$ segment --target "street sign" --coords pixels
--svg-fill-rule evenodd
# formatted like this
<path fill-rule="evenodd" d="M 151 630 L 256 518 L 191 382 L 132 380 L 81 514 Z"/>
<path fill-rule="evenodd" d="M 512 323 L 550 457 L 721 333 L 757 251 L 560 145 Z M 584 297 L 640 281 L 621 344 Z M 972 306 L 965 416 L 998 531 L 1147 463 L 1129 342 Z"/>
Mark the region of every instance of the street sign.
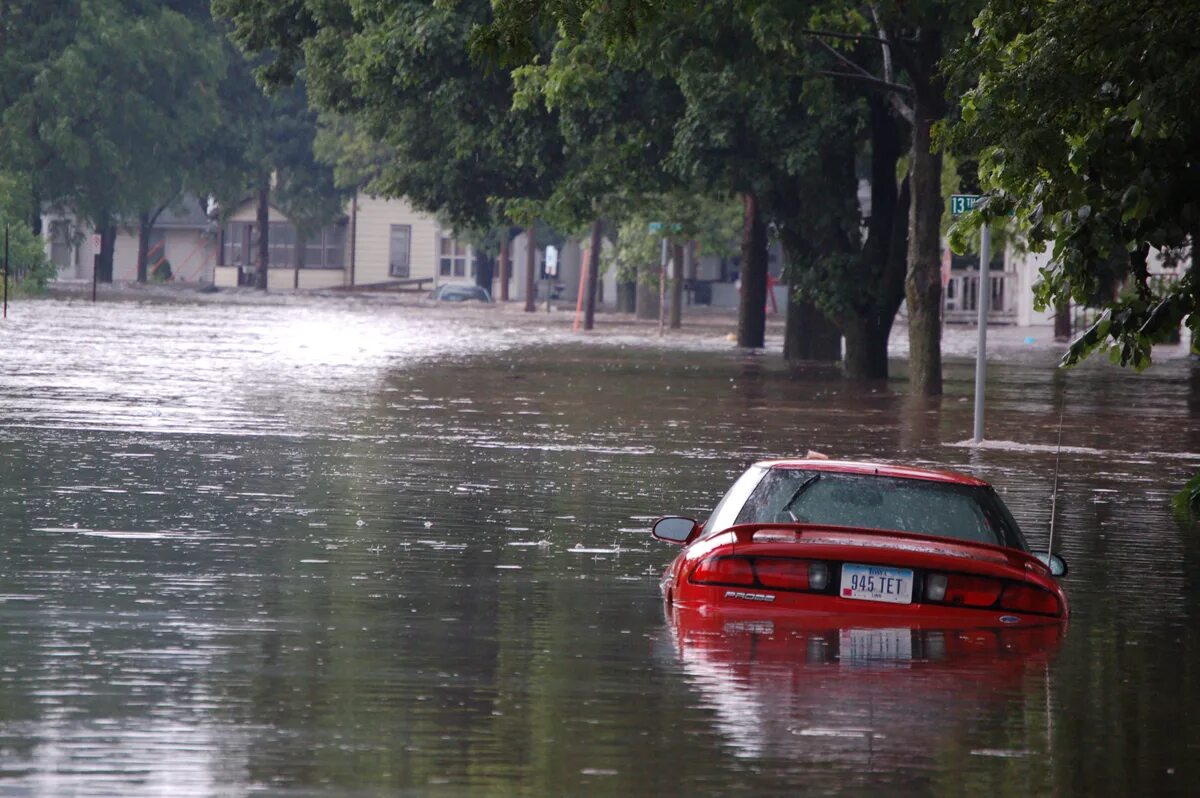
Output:
<path fill-rule="evenodd" d="M 94 234 L 92 237 L 92 246 L 93 250 L 97 252 L 101 249 L 102 240 L 100 234 Z"/>
<path fill-rule="evenodd" d="M 553 277 L 557 276 L 558 257 L 558 252 L 557 248 L 551 245 L 546 247 L 544 259 L 544 268 L 545 274 L 549 277 Z"/>
<path fill-rule="evenodd" d="M 980 195 L 958 194 L 952 194 L 950 200 L 950 212 L 952 216 L 957 216 L 972 210 L 980 198 Z"/>
<path fill-rule="evenodd" d="M 649 232 L 661 232 L 667 230 L 668 232 L 677 233 L 681 231 L 682 225 L 678 223 L 665 224 L 661 222 L 650 222 L 648 226 Z"/>

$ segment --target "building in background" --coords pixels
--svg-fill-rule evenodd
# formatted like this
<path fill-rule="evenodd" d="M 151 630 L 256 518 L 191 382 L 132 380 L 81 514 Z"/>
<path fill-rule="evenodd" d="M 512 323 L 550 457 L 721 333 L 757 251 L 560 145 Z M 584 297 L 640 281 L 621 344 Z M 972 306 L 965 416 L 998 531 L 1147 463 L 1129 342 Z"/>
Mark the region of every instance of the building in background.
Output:
<path fill-rule="evenodd" d="M 217 256 L 217 225 L 209 219 L 200 200 L 193 196 L 186 196 L 160 213 L 151 231 L 148 248 L 148 271 L 153 279 L 165 279 L 168 275 L 175 282 L 212 283 Z M 92 280 L 93 257 L 100 251 L 99 234 L 86 222 L 66 211 L 50 211 L 43 215 L 42 224 L 47 256 L 57 267 L 57 280 Z M 136 225 L 129 228 L 119 227 L 115 243 L 113 265 L 113 280 L 119 282 L 136 281 L 138 234 Z"/>

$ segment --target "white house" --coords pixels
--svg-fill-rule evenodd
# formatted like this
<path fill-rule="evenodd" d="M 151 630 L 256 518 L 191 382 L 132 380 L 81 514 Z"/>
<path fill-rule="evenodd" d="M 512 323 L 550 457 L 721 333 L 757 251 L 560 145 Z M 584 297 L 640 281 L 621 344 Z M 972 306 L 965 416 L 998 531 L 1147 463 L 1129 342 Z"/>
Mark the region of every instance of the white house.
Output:
<path fill-rule="evenodd" d="M 148 268 L 152 275 L 156 272 L 166 276 L 168 267 L 172 280 L 182 282 L 213 283 L 217 251 L 217 226 L 208 217 L 199 200 L 194 197 L 185 197 L 161 213 L 151 231 L 148 244 Z M 94 259 L 100 249 L 99 236 L 93 228 L 70 212 L 50 211 L 42 216 L 47 257 L 57 266 L 57 280 L 91 280 Z M 118 228 L 114 251 L 113 281 L 132 281 L 136 279 L 138 234 L 135 226 Z"/>

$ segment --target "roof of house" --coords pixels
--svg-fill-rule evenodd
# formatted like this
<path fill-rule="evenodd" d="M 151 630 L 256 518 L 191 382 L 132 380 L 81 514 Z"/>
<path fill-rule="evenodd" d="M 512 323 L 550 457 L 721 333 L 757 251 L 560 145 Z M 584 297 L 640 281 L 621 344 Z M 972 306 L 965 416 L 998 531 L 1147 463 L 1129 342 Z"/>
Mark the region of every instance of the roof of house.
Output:
<path fill-rule="evenodd" d="M 211 223 L 199 198 L 192 195 L 186 195 L 178 202 L 173 204 L 163 211 L 155 222 L 154 228 L 171 229 L 206 229 Z"/>

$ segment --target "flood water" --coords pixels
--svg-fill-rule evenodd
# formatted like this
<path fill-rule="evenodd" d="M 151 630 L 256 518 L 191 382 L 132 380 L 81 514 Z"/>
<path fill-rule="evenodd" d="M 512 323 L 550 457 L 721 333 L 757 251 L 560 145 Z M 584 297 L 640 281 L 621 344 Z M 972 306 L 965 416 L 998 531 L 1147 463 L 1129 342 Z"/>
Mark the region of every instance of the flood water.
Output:
<path fill-rule="evenodd" d="M 506 314 L 319 300 L 289 306 L 20 303 L 0 328 L 0 795 L 11 796 L 119 795 L 444 796 L 472 795 L 1195 794 L 1200 785 L 1200 529 L 1171 515 L 1169 498 L 1200 465 L 1200 371 L 1174 350 L 1141 376 L 1096 362 L 1066 373 L 1053 369 L 1058 354 L 1040 346 L 998 348 L 989 370 L 988 447 L 969 448 L 973 362 L 950 358 L 944 399 L 914 401 L 903 382 L 854 386 L 827 368 L 788 373 L 777 356 L 732 351 L 721 330 L 659 342 L 614 326 L 587 337 Z M 703 516 L 748 461 L 807 451 L 956 467 L 994 482 L 1037 549 L 1046 546 L 1060 405 L 1065 406 L 1055 546 L 1068 560 L 1072 620 L 1062 639 L 1014 640 L 992 633 L 878 638 L 838 629 L 819 647 L 790 645 L 787 625 L 770 619 L 704 627 L 667 616 L 656 583 L 675 548 L 649 538 L 646 523 L 662 512 Z"/>

